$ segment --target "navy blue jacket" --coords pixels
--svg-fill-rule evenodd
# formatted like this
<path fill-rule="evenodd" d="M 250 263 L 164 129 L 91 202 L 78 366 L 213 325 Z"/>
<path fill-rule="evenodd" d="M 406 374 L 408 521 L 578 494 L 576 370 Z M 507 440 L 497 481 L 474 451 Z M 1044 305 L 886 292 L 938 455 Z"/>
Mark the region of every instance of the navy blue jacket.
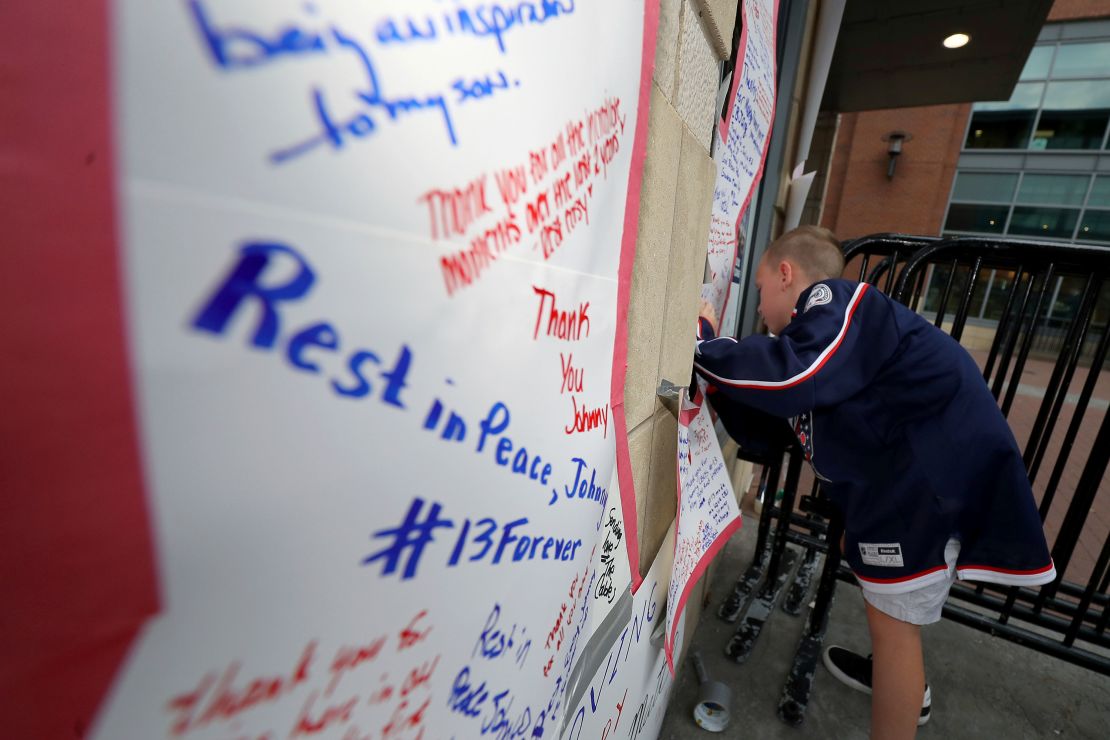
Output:
<path fill-rule="evenodd" d="M 744 404 L 789 421 L 828 497 L 845 512 L 847 560 L 866 589 L 890 593 L 905 592 L 947 577 L 943 550 L 950 535 L 962 541 L 957 570 L 959 578 L 1029 586 L 1050 582 L 1056 577 L 1024 465 L 1014 437 L 973 359 L 957 342 L 913 312 L 867 284 L 836 279 L 816 283 L 801 294 L 792 320 L 779 337 L 752 336 L 739 341 L 725 337 L 698 341 L 694 368 L 716 387 L 729 403 L 717 403 L 718 414 L 728 416 L 731 404 Z"/>

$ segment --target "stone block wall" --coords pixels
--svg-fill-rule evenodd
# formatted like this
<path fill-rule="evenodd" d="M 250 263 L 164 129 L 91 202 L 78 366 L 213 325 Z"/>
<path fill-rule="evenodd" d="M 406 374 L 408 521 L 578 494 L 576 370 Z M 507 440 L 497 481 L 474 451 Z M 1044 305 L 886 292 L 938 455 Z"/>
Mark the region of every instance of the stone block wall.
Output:
<path fill-rule="evenodd" d="M 663 377 L 680 385 L 689 381 L 716 169 L 709 152 L 721 62 L 727 57 L 735 20 L 736 2 L 714 0 L 662 0 L 651 94 L 648 140 L 640 202 L 637 250 L 633 272 L 628 320 L 628 359 L 625 394 L 629 447 L 636 491 L 641 573 L 647 571 L 674 520 L 676 509 L 675 463 L 677 427 L 675 418 L 656 398 L 655 391 Z M 687 624 L 693 626 L 700 615 L 705 578 L 687 605 Z"/>

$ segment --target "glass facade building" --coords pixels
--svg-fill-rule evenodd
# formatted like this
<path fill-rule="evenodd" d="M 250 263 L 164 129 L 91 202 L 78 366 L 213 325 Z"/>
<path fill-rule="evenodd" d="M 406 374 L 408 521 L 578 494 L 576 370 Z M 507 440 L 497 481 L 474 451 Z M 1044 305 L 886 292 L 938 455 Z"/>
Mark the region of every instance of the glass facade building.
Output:
<path fill-rule="evenodd" d="M 944 235 L 973 235 L 1110 247 L 1110 20 L 1046 24 L 1028 58 L 1010 99 L 1003 102 L 974 103 L 942 227 Z M 971 317 L 991 321 L 1000 313 L 1013 275 L 994 273 L 988 286 L 975 297 Z M 1045 308 L 1047 318 L 1065 318 L 1073 308 L 1069 298 L 1080 291 L 1067 276 L 1060 276 L 1053 287 L 1053 298 Z M 925 309 L 933 309 L 939 274 L 931 282 Z M 1110 313 L 1110 306 L 1100 306 L 1100 314 Z"/>

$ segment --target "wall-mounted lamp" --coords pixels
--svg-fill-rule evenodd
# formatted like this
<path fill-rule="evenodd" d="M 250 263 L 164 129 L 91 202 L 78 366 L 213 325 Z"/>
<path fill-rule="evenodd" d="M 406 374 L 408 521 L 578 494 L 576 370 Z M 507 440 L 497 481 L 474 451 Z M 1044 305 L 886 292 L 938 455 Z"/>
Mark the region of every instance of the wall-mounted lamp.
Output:
<path fill-rule="evenodd" d="M 912 135 L 903 131 L 892 131 L 882 136 L 882 140 L 888 142 L 888 164 L 887 175 L 888 179 L 892 179 L 894 175 L 897 158 L 901 155 L 904 143 L 913 139 Z"/>

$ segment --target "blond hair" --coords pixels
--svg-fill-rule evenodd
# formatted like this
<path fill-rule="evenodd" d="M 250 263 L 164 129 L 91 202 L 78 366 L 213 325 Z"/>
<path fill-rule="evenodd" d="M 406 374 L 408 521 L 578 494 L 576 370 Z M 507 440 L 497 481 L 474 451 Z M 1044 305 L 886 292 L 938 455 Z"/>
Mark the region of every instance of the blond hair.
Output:
<path fill-rule="evenodd" d="M 785 233 L 771 243 L 765 252 L 764 257 L 768 264 L 789 260 L 797 265 L 811 278 L 815 280 L 838 278 L 842 275 L 845 265 L 841 246 L 832 231 L 823 227 L 810 225 L 803 225 Z"/>

